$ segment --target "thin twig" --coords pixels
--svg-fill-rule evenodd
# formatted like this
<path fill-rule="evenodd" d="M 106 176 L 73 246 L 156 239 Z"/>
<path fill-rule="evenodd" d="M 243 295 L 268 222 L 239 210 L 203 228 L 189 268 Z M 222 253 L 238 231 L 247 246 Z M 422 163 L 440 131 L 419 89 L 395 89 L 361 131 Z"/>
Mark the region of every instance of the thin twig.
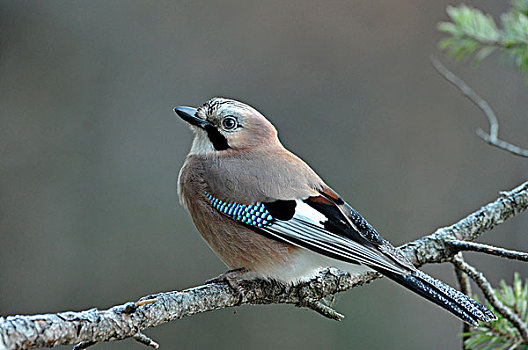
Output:
<path fill-rule="evenodd" d="M 81 342 L 75 345 L 74 345 L 72 350 L 80 350 L 87 349 L 87 348 L 96 344 L 98 343 L 94 341 L 83 341 L 85 342 Z"/>
<path fill-rule="evenodd" d="M 513 154 L 523 157 L 528 157 L 528 150 L 500 139 L 498 135 L 499 131 L 499 124 L 498 119 L 494 112 L 487 102 L 462 80 L 444 66 L 440 61 L 433 57 L 432 56 L 431 60 L 434 67 L 442 76 L 445 79 L 460 90 L 463 95 L 465 96 L 481 110 L 487 118 L 490 125 L 490 131 L 488 134 L 480 128 L 476 130 L 478 136 L 491 145 L 507 151 Z"/>
<path fill-rule="evenodd" d="M 455 272 L 460 289 L 461 292 L 470 297 L 472 296 L 471 288 L 471 284 L 467 274 L 455 266 Z M 465 334 L 470 333 L 471 327 L 467 322 L 462 322 L 462 333 Z M 463 335 L 461 345 L 463 350 L 467 349 L 465 342 L 469 337 L 468 335 Z M 463 260 L 462 253 L 458 253 L 457 256 L 461 256 L 459 257 Z"/>
<path fill-rule="evenodd" d="M 470 297 L 472 297 L 472 293 L 471 284 L 467 274 L 466 273 L 455 266 L 455 272 L 457 279 L 461 292 Z M 456 255 L 463 259 L 462 253 L 459 253 Z M 468 323 L 463 323 L 466 324 Z"/>
<path fill-rule="evenodd" d="M 497 137 L 492 138 L 492 136 L 484 131 L 479 127 L 476 131 L 477 135 L 483 139 L 483 140 L 489 144 L 505 150 L 513 154 L 523 157 L 528 157 L 528 149 L 525 149 L 518 146 L 502 140 Z"/>
<path fill-rule="evenodd" d="M 133 337 L 134 340 L 147 346 L 157 349 L 159 348 L 159 344 L 154 341 L 150 338 L 144 334 L 140 332 L 137 332 Z"/>
<path fill-rule="evenodd" d="M 458 240 L 449 239 L 445 241 L 453 250 L 457 252 L 464 251 L 471 251 L 483 253 L 497 256 L 505 258 L 523 261 L 528 261 L 528 253 L 511 250 L 506 249 L 485 244 Z"/>
<path fill-rule="evenodd" d="M 493 305 L 494 309 L 511 322 L 514 327 L 518 330 L 525 343 L 528 343 L 528 329 L 526 325 L 511 309 L 503 304 L 495 295 L 492 287 L 483 274 L 467 263 L 459 255 L 455 255 L 452 260 L 453 264 L 458 268 L 466 273 L 471 278 L 472 278 L 482 291 L 486 299 Z"/>
<path fill-rule="evenodd" d="M 297 306 L 302 307 L 306 307 L 311 309 L 328 318 L 338 321 L 342 321 L 345 317 L 344 315 L 338 312 L 329 306 L 318 300 L 312 298 L 308 298 L 297 305 Z"/>

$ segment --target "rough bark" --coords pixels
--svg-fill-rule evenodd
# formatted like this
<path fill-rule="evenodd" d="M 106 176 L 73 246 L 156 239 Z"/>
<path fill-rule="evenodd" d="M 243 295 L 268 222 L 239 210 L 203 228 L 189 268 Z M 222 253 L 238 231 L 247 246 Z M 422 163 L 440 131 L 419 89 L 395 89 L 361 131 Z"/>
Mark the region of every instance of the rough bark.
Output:
<path fill-rule="evenodd" d="M 130 302 L 104 310 L 91 309 L 87 311 L 37 315 L 0 317 L 0 349 L 29 349 L 37 347 L 50 347 L 61 344 L 83 344 L 80 348 L 99 342 L 118 340 L 132 337 L 141 342 L 154 347 L 157 345 L 141 333 L 142 330 L 173 320 L 203 312 L 246 304 L 264 304 L 281 303 L 310 308 L 330 318 L 339 319 L 343 317 L 319 301 L 322 298 L 367 283 L 381 276 L 375 272 L 353 277 L 339 270 L 331 268 L 322 271 L 310 281 L 291 286 L 285 286 L 272 281 L 257 280 L 240 282 L 244 291 L 243 295 L 225 283 L 213 283 L 179 291 L 149 295 L 136 302 Z M 455 239 L 461 241 L 473 241 L 482 234 L 528 208 L 528 181 L 513 190 L 501 193 L 499 198 L 450 226 L 442 228 L 431 234 L 400 247 L 404 253 L 415 265 L 420 266 L 427 263 L 438 263 L 451 260 L 457 250 L 452 248 L 446 241 Z"/>

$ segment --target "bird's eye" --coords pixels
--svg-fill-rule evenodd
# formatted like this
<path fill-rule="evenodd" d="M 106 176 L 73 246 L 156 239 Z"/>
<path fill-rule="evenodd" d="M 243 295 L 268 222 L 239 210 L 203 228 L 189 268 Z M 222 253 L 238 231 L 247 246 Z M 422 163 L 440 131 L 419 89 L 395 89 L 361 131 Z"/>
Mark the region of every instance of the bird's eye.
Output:
<path fill-rule="evenodd" d="M 238 124 L 236 118 L 231 116 L 226 116 L 222 121 L 222 127 L 226 130 L 232 130 L 236 128 Z"/>

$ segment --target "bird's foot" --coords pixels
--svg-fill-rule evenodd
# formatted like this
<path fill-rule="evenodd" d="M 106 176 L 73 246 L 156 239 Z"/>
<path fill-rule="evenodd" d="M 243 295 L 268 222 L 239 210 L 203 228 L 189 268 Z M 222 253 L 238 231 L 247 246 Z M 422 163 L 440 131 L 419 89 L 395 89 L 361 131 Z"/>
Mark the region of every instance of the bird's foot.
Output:
<path fill-rule="evenodd" d="M 235 306 L 240 305 L 245 295 L 245 291 L 239 282 L 239 277 L 248 272 L 247 268 L 240 268 L 234 269 L 221 274 L 214 278 L 207 280 L 205 284 L 210 284 L 214 283 L 223 282 L 227 283 L 231 289 L 235 290 L 238 296 L 239 300 Z"/>

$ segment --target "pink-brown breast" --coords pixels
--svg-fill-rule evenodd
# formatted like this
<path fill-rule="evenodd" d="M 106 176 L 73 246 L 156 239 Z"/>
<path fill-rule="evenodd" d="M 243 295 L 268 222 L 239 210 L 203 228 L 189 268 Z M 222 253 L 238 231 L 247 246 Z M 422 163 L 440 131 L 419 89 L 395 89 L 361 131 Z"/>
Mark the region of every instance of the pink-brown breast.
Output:
<path fill-rule="evenodd" d="M 190 156 L 179 174 L 179 192 L 181 202 L 188 210 L 196 227 L 209 246 L 229 268 L 234 269 L 243 267 L 260 275 L 272 277 L 276 274 L 280 274 L 283 269 L 294 263 L 295 255 L 300 248 L 268 238 L 253 231 L 220 213 L 210 205 L 208 200 L 205 196 L 205 192 L 212 192 L 204 180 L 203 164 L 199 158 Z"/>

